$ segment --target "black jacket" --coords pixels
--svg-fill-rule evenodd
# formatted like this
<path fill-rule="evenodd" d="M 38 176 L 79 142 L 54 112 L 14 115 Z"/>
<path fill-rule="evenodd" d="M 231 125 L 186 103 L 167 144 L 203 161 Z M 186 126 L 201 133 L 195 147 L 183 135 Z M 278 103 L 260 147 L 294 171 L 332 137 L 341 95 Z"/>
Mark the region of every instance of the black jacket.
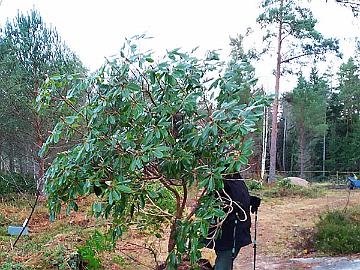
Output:
<path fill-rule="evenodd" d="M 234 242 L 234 228 L 235 230 L 235 244 L 237 248 L 243 247 L 252 243 L 250 229 L 251 225 L 250 206 L 250 196 L 246 185 L 244 181 L 237 179 L 241 179 L 240 174 L 233 174 L 225 177 L 224 182 L 224 189 L 227 194 L 242 207 L 245 212 L 247 217 L 245 221 L 239 221 L 245 219 L 245 215 L 243 211 L 237 207 L 234 207 L 234 210 L 228 216 L 224 222 L 221 228 L 221 233 L 215 242 L 215 250 L 228 250 L 233 248 Z M 235 220 L 237 220 L 237 224 L 235 224 Z"/>

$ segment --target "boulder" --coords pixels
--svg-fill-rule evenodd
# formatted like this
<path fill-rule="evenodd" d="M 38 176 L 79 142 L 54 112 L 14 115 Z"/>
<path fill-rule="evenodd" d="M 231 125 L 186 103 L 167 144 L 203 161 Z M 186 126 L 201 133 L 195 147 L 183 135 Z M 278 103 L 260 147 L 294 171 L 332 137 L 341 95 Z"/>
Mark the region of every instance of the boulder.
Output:
<path fill-rule="evenodd" d="M 289 177 L 285 178 L 287 179 L 294 185 L 305 187 L 309 187 L 310 183 L 306 180 L 298 177 Z"/>

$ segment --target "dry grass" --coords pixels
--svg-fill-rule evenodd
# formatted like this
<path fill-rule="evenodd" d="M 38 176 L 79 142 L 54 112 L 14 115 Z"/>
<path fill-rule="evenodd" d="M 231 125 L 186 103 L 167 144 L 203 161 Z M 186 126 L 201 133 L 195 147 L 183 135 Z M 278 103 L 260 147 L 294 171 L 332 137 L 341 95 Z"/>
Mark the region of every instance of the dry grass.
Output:
<path fill-rule="evenodd" d="M 7 235 L 6 229 L 8 225 L 20 225 L 30 212 L 29 198 L 16 198 L 0 201 L 0 265 L 0 269 L 10 269 L 3 266 L 20 264 L 17 269 L 68 269 L 66 264 L 60 265 L 59 260 L 68 260 L 73 252 L 80 246 L 85 244 L 86 239 L 93 234 L 95 229 L 106 230 L 108 224 L 103 220 L 97 220 L 89 216 L 91 203 L 91 199 L 80 199 L 80 212 L 69 215 L 61 214 L 55 222 L 50 222 L 48 213 L 45 203 L 41 202 L 37 208 L 29 226 L 30 236 L 22 237 L 14 251 L 10 248 L 15 238 Z M 321 213 L 328 210 L 345 207 L 348 193 L 345 189 L 328 191 L 318 198 L 268 198 L 264 201 L 259 210 L 258 231 L 258 253 L 260 257 L 271 257 L 277 260 L 303 254 L 301 248 L 295 244 L 300 231 L 311 229 Z M 156 250 L 159 261 L 164 260 L 166 253 L 167 240 L 163 239 L 158 239 L 142 233 L 134 228 L 130 228 L 124 235 L 124 241 L 119 241 L 114 251 L 98 253 L 103 262 L 103 269 L 137 269 L 141 270 L 150 269 L 154 266 L 154 257 L 150 249 Z M 247 263 L 252 261 L 252 246 L 248 246 L 241 251 L 236 269 L 245 269 Z M 349 201 L 349 206 L 357 205 L 360 200 L 360 190 L 352 192 Z M 212 251 L 204 250 L 204 256 L 214 262 L 215 257 Z M 145 242 L 146 248 L 141 247 Z"/>

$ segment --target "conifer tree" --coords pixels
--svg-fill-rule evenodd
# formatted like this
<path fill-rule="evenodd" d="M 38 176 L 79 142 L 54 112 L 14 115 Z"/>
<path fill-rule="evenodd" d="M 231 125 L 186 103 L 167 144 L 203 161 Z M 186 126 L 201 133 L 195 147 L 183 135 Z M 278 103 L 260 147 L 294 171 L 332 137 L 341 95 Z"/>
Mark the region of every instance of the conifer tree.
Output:
<path fill-rule="evenodd" d="M 270 52 L 272 48 L 276 54 L 275 77 L 275 95 L 272 108 L 272 121 L 270 153 L 270 162 L 269 181 L 271 182 L 275 180 L 277 149 L 277 131 L 280 84 L 280 80 L 286 64 L 291 63 L 298 62 L 307 58 L 312 57 L 323 58 L 325 53 L 332 50 L 337 52 L 338 48 L 338 41 L 333 39 L 327 39 L 319 32 L 315 28 L 317 21 L 313 16 L 311 10 L 302 6 L 302 1 L 292 0 L 263 0 L 262 5 L 263 11 L 257 19 L 258 22 L 265 31 L 264 40 L 267 44 L 267 51 Z"/>

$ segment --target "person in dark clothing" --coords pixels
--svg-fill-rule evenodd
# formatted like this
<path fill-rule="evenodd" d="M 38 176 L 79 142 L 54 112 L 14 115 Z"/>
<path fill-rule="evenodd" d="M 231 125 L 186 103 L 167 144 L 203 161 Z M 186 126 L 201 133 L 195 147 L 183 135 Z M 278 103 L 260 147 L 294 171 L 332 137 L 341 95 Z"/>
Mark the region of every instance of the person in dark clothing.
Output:
<path fill-rule="evenodd" d="M 254 213 L 260 205 L 260 198 L 250 195 L 246 185 L 239 173 L 228 175 L 224 177 L 224 188 L 219 195 L 224 204 L 224 211 L 228 213 L 226 218 L 221 225 L 221 232 L 218 238 L 216 239 L 214 248 L 217 256 L 214 270 L 232 270 L 233 262 L 242 247 L 246 246 L 252 243 L 250 230 L 251 224 L 250 210 Z"/>

